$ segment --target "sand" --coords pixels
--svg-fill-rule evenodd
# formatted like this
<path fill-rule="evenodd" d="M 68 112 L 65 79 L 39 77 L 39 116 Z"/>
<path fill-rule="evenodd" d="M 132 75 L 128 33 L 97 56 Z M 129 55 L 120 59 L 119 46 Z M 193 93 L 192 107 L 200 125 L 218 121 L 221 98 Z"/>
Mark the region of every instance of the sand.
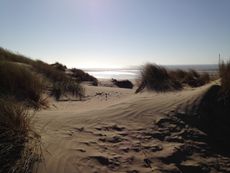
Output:
<path fill-rule="evenodd" d="M 206 139 L 206 134 L 199 130 L 186 124 L 175 116 L 175 112 L 184 111 L 192 106 L 194 110 L 200 99 L 211 84 L 205 86 L 194 89 L 189 88 L 182 91 L 165 93 L 145 92 L 138 94 L 134 94 L 135 90 L 98 86 L 86 86 L 86 93 L 87 97 L 82 101 L 65 101 L 57 102 L 51 99 L 51 108 L 47 110 L 43 110 L 37 113 L 34 120 L 35 124 L 35 129 L 42 137 L 43 160 L 38 167 L 38 173 L 96 173 L 119 172 L 129 173 L 187 172 L 225 172 L 230 171 L 230 159 L 211 151 Z"/>

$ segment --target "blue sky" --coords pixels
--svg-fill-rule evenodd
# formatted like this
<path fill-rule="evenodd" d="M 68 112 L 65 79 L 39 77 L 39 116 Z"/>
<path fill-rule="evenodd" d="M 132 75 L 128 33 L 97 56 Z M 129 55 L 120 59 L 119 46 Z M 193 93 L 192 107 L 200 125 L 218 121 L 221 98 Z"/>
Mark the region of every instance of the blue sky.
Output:
<path fill-rule="evenodd" d="M 111 67 L 123 67 L 135 65 L 140 65 L 147 62 L 153 62 L 159 64 L 213 64 L 218 62 L 218 54 L 220 53 L 222 57 L 230 57 L 230 0 L 19 0 L 0 0 L 0 46 L 23 54 L 36 59 L 41 59 L 50 63 L 57 61 L 65 64 L 69 67 L 89 68 L 94 67 L 100 68 Z"/>

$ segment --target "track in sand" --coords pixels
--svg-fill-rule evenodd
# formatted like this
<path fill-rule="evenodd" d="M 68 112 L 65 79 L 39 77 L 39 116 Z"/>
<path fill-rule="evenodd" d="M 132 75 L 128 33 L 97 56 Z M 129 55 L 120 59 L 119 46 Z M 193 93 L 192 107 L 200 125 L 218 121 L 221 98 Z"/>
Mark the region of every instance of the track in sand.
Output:
<path fill-rule="evenodd" d="M 145 93 L 134 95 L 128 89 L 124 97 L 111 97 L 111 99 L 116 99 L 116 101 L 106 105 L 104 100 L 104 102 L 94 98 L 94 102 L 87 102 L 82 104 L 87 108 L 80 112 L 81 106 L 81 102 L 70 106 L 68 101 L 61 107 L 54 108 L 50 110 L 45 110 L 38 113 L 35 120 L 36 130 L 41 133 L 43 144 L 43 152 L 44 160 L 39 166 L 38 173 L 100 173 L 115 172 L 138 173 L 183 172 L 187 173 L 194 172 L 225 172 L 230 171 L 230 159 L 212 152 L 206 140 L 206 134 L 199 130 L 191 127 L 173 115 L 179 110 L 182 111 L 189 108 L 190 104 L 194 110 L 204 92 L 211 86 L 207 85 L 196 89 L 189 89 L 178 92 L 156 93 Z M 119 89 L 115 88 L 114 93 L 119 92 Z M 100 106 L 95 109 L 95 105 Z M 108 92 L 113 93 L 112 89 Z"/>

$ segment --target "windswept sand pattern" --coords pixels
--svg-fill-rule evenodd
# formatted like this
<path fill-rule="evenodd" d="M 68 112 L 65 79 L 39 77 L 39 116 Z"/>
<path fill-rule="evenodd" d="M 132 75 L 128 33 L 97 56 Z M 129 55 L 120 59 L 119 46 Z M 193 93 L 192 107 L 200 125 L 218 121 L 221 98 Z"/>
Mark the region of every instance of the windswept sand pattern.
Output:
<path fill-rule="evenodd" d="M 187 90 L 178 92 L 160 93 L 148 93 L 138 94 L 134 96 L 120 98 L 118 103 L 108 105 L 105 109 L 91 109 L 78 113 L 73 109 L 53 111 L 52 110 L 40 112 L 37 116 L 36 123 L 37 130 L 41 132 L 43 143 L 43 147 L 44 161 L 39 165 L 38 173 L 68 173 L 77 172 L 81 173 L 124 172 L 128 173 L 173 172 L 189 172 L 203 173 L 210 172 L 230 172 L 230 158 L 213 153 L 206 140 L 206 134 L 199 130 L 191 127 L 179 119 L 172 115 L 174 111 L 185 109 L 187 104 L 192 104 L 194 109 L 200 97 L 209 86 L 205 86 L 194 90 Z"/>

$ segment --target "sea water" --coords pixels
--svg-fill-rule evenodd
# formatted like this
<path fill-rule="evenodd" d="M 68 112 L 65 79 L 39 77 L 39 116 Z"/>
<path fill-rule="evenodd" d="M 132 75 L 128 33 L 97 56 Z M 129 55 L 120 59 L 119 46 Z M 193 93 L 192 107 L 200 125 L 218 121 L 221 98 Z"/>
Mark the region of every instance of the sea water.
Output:
<path fill-rule="evenodd" d="M 142 67 L 136 67 L 134 68 L 113 69 L 85 69 L 86 72 L 95 77 L 99 79 L 112 79 L 112 78 L 120 80 L 129 79 L 131 80 L 136 79 L 140 76 L 141 68 Z M 218 70 L 218 65 L 167 65 L 166 68 L 169 69 L 173 70 L 174 69 L 179 69 L 186 70 L 193 69 L 199 72 L 206 72 L 210 74 L 216 73 Z"/>

